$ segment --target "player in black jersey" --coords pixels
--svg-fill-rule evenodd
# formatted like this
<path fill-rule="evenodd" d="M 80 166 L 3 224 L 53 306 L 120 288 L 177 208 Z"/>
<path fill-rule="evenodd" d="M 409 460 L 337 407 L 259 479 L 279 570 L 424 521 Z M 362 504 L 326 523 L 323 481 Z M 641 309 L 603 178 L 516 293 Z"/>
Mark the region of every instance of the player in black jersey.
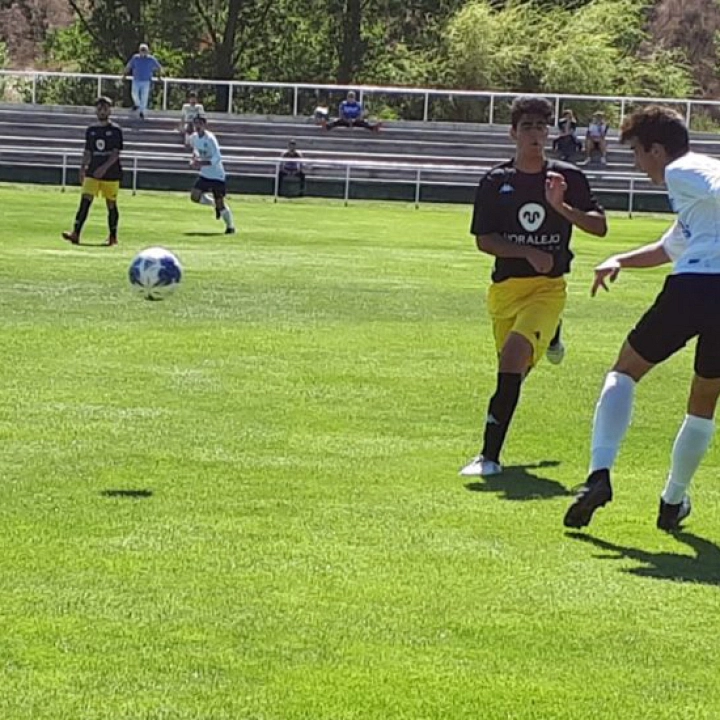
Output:
<path fill-rule="evenodd" d="M 108 222 L 109 234 L 105 244 L 109 246 L 117 245 L 117 231 L 119 216 L 117 205 L 117 199 L 122 172 L 120 154 L 123 148 L 123 134 L 121 128 L 110 120 L 112 104 L 108 97 L 100 97 L 96 102 L 96 112 L 98 123 L 87 128 L 86 133 L 85 146 L 80 174 L 82 186 L 82 195 L 72 232 L 62 232 L 62 238 L 74 244 L 79 244 L 81 232 L 94 198 L 101 193 L 105 197 L 108 213 Z"/>
<path fill-rule="evenodd" d="M 463 476 L 488 476 L 502 472 L 500 453 L 518 401 L 523 380 L 547 349 L 557 329 L 566 301 L 566 284 L 563 276 L 569 272 L 573 255 L 569 247 L 573 225 L 596 236 L 605 236 L 607 228 L 604 212 L 593 196 L 583 172 L 568 163 L 546 159 L 544 150 L 552 117 L 552 106 L 545 98 L 521 97 L 514 101 L 511 111 L 511 136 L 516 142 L 516 157 L 491 169 L 481 180 L 477 190 L 471 230 L 479 250 L 496 257 L 488 299 L 498 357 L 497 386 L 489 404 L 482 448 L 479 454 L 460 471 Z"/>

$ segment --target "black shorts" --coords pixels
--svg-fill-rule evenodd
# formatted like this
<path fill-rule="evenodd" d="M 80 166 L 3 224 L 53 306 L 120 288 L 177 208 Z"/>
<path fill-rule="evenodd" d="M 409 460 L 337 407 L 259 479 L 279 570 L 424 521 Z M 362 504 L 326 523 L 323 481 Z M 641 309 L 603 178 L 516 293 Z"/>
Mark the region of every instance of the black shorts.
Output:
<path fill-rule="evenodd" d="M 209 191 L 216 198 L 224 198 L 226 195 L 226 181 L 209 179 L 202 177 L 198 177 L 194 186 L 194 188 L 204 193 Z"/>
<path fill-rule="evenodd" d="M 681 274 L 668 276 L 662 290 L 652 305 L 628 335 L 628 343 L 646 361 L 655 364 L 662 362 L 682 348 L 692 339 L 698 337 L 694 363 L 695 374 L 708 379 L 720 378 L 720 274 Z"/>

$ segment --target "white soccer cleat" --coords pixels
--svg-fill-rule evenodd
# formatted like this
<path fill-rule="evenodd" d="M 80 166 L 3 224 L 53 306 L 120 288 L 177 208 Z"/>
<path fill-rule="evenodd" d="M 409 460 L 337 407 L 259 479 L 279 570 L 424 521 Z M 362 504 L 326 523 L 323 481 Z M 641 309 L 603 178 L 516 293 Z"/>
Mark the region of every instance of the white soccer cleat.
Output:
<path fill-rule="evenodd" d="M 489 460 L 484 459 L 482 455 L 478 455 L 460 470 L 459 474 L 462 476 L 479 477 L 479 476 L 486 477 L 499 474 L 503 471 L 502 467 L 499 463 Z"/>
<path fill-rule="evenodd" d="M 562 341 L 548 347 L 546 351 L 546 357 L 549 362 L 556 365 L 560 364 L 563 360 L 565 355 L 566 349 Z"/>

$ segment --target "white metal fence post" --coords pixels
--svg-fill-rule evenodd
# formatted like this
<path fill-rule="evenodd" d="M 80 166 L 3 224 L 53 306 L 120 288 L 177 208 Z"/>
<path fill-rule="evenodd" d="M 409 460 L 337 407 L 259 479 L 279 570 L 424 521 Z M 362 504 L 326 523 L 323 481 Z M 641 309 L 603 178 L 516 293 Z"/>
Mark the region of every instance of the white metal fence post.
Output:
<path fill-rule="evenodd" d="M 635 179 L 631 177 L 630 182 L 628 212 L 629 218 L 633 218 L 634 195 Z"/>
<path fill-rule="evenodd" d="M 138 165 L 138 157 L 134 155 L 133 161 L 132 184 L 132 195 L 135 196 L 137 192 L 137 187 Z"/>
<path fill-rule="evenodd" d="M 67 154 L 63 152 L 62 159 L 62 167 L 61 188 L 61 192 L 65 192 L 67 179 Z"/>
<path fill-rule="evenodd" d="M 418 169 L 416 173 L 416 177 L 415 200 L 415 208 L 417 209 L 419 208 L 421 188 L 421 176 L 422 170 Z"/>
<path fill-rule="evenodd" d="M 351 172 L 351 166 L 348 164 L 346 167 L 345 188 L 344 193 L 344 205 L 348 206 Z"/>

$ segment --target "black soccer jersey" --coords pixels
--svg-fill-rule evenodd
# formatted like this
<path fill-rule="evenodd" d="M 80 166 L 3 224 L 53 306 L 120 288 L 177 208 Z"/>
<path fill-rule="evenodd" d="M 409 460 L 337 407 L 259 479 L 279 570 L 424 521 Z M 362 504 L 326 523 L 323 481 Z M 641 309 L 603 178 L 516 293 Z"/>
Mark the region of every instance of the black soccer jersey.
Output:
<path fill-rule="evenodd" d="M 558 277 L 569 272 L 573 255 L 569 247 L 572 233 L 572 224 L 552 209 L 545 199 L 545 183 L 548 170 L 563 174 L 567 184 L 565 201 L 577 210 L 604 212 L 592 194 L 584 174 L 577 168 L 567 163 L 551 160 L 547 161 L 542 172 L 531 174 L 517 171 L 512 160 L 494 167 L 481 179 L 476 194 L 471 231 L 475 236 L 496 233 L 517 244 L 530 245 L 553 255 L 554 261 L 549 277 Z M 491 280 L 498 282 L 513 277 L 530 277 L 540 275 L 527 260 L 520 258 L 501 258 L 497 257 Z"/>
<path fill-rule="evenodd" d="M 105 163 L 114 150 L 123 151 L 123 136 L 121 128 L 111 122 L 106 125 L 94 125 L 87 128 L 86 135 L 85 150 L 90 153 L 90 161 L 88 169 L 88 176 L 92 177 L 96 169 Z M 108 168 L 102 180 L 122 180 L 122 170 L 119 158 L 118 161 Z"/>

